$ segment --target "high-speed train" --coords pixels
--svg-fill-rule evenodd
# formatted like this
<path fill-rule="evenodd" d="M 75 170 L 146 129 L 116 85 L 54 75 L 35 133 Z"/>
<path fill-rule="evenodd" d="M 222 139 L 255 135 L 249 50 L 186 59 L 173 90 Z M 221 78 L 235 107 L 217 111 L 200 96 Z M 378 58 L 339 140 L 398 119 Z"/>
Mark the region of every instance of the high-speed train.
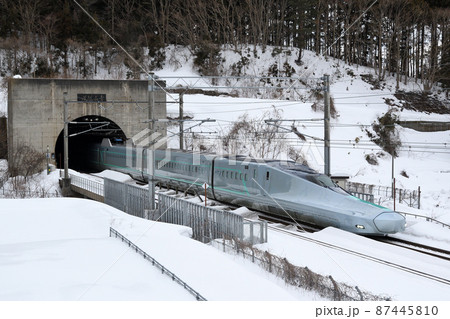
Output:
<path fill-rule="evenodd" d="M 155 150 L 155 179 L 182 189 L 197 189 L 200 193 L 204 192 L 203 186 L 207 182 L 207 196 L 216 200 L 261 211 L 290 217 L 296 220 L 324 227 L 331 226 L 355 233 L 367 235 L 385 235 L 403 231 L 405 227 L 405 218 L 400 214 L 389 209 L 358 199 L 337 186 L 328 176 L 321 174 L 306 166 L 292 161 L 266 160 L 258 160 L 242 156 L 231 156 L 195 153 L 177 150 Z M 102 144 L 91 144 L 87 149 L 91 168 L 99 170 L 109 169 L 123 172 L 137 178 L 148 180 L 147 167 L 148 151 L 119 144 L 112 144 L 109 139 L 103 139 Z"/>

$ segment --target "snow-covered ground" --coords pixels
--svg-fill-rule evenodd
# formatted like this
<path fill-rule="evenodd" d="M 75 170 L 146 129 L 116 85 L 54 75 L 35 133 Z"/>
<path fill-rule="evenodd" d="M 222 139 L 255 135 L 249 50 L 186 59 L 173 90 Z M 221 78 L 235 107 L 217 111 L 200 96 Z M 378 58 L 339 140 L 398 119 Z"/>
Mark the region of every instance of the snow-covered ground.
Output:
<path fill-rule="evenodd" d="M 317 294 L 287 286 L 277 278 L 266 273 L 250 262 L 190 239 L 186 228 L 138 219 L 101 204 L 86 200 L 62 199 L 42 199 L 12 200 L 0 199 L 0 300 L 193 300 L 193 298 L 119 241 L 108 237 L 110 225 L 121 232 L 179 276 L 209 300 L 322 300 Z M 375 90 L 358 76 L 374 72 L 366 68 L 350 66 L 306 52 L 301 67 L 294 66 L 295 54 L 278 58 L 289 61 L 296 69 L 296 75 L 318 77 L 326 73 L 331 74 L 331 91 L 339 116 L 331 121 L 331 173 L 348 174 L 351 181 L 387 186 L 391 185 L 392 160 L 389 155 L 378 158 L 379 164 L 375 166 L 367 163 L 363 156 L 380 152 L 380 148 L 371 142 L 363 129 L 390 109 L 383 98 L 397 100 L 393 95 L 394 79 L 387 79 L 385 89 Z M 320 247 L 270 231 L 268 243 L 259 247 L 323 275 L 331 275 L 337 280 L 373 293 L 388 296 L 395 300 L 450 300 L 450 287 L 388 267 Z M 450 225 L 450 132 L 421 133 L 397 126 L 403 143 L 413 147 L 404 151 L 395 159 L 394 172 L 398 187 L 422 190 L 422 209 L 418 210 L 397 204 L 396 209 L 432 217 Z M 184 111 L 196 119 L 213 118 L 218 122 L 200 125 L 199 131 L 226 131 L 239 116 L 246 113 L 252 118 L 258 118 L 275 106 L 285 118 L 307 119 L 319 118 L 324 115 L 311 109 L 312 102 L 306 98 L 306 102 L 277 99 L 234 98 L 224 96 L 184 95 Z M 450 263 L 399 248 L 389 247 L 365 238 L 329 228 L 308 236 L 335 243 L 351 249 L 380 256 L 391 261 L 450 279 Z M 450 250 L 450 230 L 422 220 L 408 219 L 408 228 L 399 236 Z M 164 69 L 155 73 L 159 76 L 194 76 L 191 57 L 173 52 L 167 55 L 183 59 L 177 66 L 168 63 Z M 306 156 L 311 167 L 323 171 L 322 144 L 309 139 L 306 143 L 296 143 Z M 427 114 L 405 110 L 396 112 L 402 120 L 450 121 L 450 115 Z M 260 75 L 271 65 L 270 51 L 251 62 L 247 74 Z M 323 137 L 322 122 L 297 122 L 299 130 L 307 135 Z M 224 52 L 227 65 L 237 61 L 234 53 Z M 168 113 L 178 114 L 178 105 L 169 104 Z M 419 89 L 415 83 L 401 85 L 404 90 Z M 0 105 L 6 112 L 6 98 L 1 96 Z M 53 183 L 57 178 L 56 171 L 49 176 Z M 393 202 L 385 202 L 384 205 L 392 208 Z M 178 147 L 175 138 L 170 146 Z M 440 151 L 431 143 L 439 143 Z M 401 175 L 403 170 L 409 177 Z"/>
<path fill-rule="evenodd" d="M 113 227 L 144 250 L 209 300 L 321 300 L 315 294 L 287 287 L 250 263 L 224 253 L 217 249 L 191 239 L 189 228 L 135 218 L 106 205 L 89 200 L 60 198 L 56 199 L 29 199 L 17 200 L 3 199 L 0 214 L 2 222 L 0 226 L 1 240 L 0 253 L 2 260 L 0 286 L 0 300 L 191 300 L 195 298 L 134 251 L 117 239 L 109 237 L 109 228 Z"/>
<path fill-rule="evenodd" d="M 119 240 L 109 237 L 109 227 L 113 227 L 181 278 L 209 300 L 324 300 L 315 293 L 286 285 L 282 280 L 264 271 L 249 261 L 188 238 L 191 232 L 189 228 L 150 221 L 131 216 L 106 205 L 89 200 L 57 198 L 53 199 L 1 199 L 0 218 L 0 255 L 3 261 L 0 265 L 0 300 L 194 300 L 193 296 L 186 292 Z M 403 271 L 337 251 L 269 230 L 268 243 L 256 246 L 278 256 L 287 258 L 294 265 L 307 267 L 317 273 L 332 276 L 336 280 L 372 293 L 398 300 L 449 300 L 450 287 Z M 306 236 L 376 257 L 394 263 L 450 279 L 449 262 L 400 248 L 387 246 L 369 239 L 332 228 L 328 228 Z M 409 231 L 410 235 L 450 250 L 449 230 L 426 222 L 417 222 Z M 98 175 L 126 182 L 128 176 L 106 171 Z M 47 179 L 54 180 L 60 174 L 54 171 Z M 238 213 L 245 214 L 245 210 L 239 208 Z"/>

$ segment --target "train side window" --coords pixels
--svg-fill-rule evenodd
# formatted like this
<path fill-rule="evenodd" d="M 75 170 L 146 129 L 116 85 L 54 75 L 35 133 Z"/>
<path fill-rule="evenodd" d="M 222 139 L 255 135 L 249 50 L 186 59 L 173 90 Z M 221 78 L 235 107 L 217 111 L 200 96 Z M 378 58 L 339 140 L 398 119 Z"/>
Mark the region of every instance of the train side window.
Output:
<path fill-rule="evenodd" d="M 241 174 L 240 172 L 240 180 L 244 179 L 242 178 L 243 176 L 242 172 Z"/>
<path fill-rule="evenodd" d="M 226 178 L 228 178 L 228 170 L 226 173 Z"/>
<path fill-rule="evenodd" d="M 253 178 L 256 179 L 256 169 L 254 169 L 253 174 Z"/>
<path fill-rule="evenodd" d="M 235 179 L 238 179 L 238 173 L 236 171 L 235 175 Z"/>
<path fill-rule="evenodd" d="M 268 170 L 266 173 L 266 180 L 269 180 L 270 175 L 268 174 L 270 174 Z"/>
<path fill-rule="evenodd" d="M 244 175 L 244 180 L 247 181 L 247 174 Z"/>

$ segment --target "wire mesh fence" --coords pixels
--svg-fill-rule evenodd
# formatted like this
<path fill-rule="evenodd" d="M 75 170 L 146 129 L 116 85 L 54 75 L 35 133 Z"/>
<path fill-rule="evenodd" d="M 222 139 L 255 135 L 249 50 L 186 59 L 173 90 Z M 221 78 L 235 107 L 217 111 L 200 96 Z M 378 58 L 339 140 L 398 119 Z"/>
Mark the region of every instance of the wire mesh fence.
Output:
<path fill-rule="evenodd" d="M 237 240 L 226 240 L 213 242 L 215 247 L 229 252 L 233 252 L 244 257 L 269 272 L 284 280 L 286 284 L 301 288 L 318 293 L 322 297 L 335 301 L 382 301 L 391 300 L 390 296 L 377 295 L 362 290 L 357 286 L 353 286 L 337 281 L 331 276 L 325 276 L 314 272 L 307 267 L 297 266 L 291 263 L 285 258 L 274 255 L 267 251 L 259 249 L 244 242 Z"/>
<path fill-rule="evenodd" d="M 396 187 L 394 192 L 392 187 L 381 186 L 368 184 L 359 183 L 351 182 L 347 182 L 346 190 L 351 193 L 368 194 L 373 195 L 373 202 L 378 204 L 382 204 L 386 201 L 395 199 L 396 202 L 408 205 L 410 207 L 416 208 L 420 209 L 421 204 L 420 202 L 421 192 L 420 187 L 416 190 L 412 190 L 397 188 Z"/>
<path fill-rule="evenodd" d="M 104 178 L 104 196 L 105 204 L 107 204 L 125 212 L 131 215 L 143 218 L 147 218 L 146 211 L 150 206 L 150 202 L 148 189 L 120 182 L 106 178 Z"/>
<path fill-rule="evenodd" d="M 232 212 L 220 210 L 194 203 L 184 199 L 162 194 L 158 194 L 158 208 L 154 211 L 150 211 L 150 206 L 149 193 L 148 189 L 104 178 L 104 202 L 109 205 L 114 207 L 127 213 L 138 217 L 191 227 L 193 232 L 193 238 L 202 242 L 208 242 L 216 238 L 237 238 L 240 240 L 254 244 L 267 242 L 267 223 L 264 221 L 256 221 L 244 219 L 241 215 L 236 214 Z"/>
<path fill-rule="evenodd" d="M 263 221 L 246 220 L 240 215 L 231 212 L 219 210 L 178 198 L 162 194 L 158 194 L 159 213 L 158 220 L 171 223 L 187 226 L 193 228 L 193 237 L 198 240 L 204 242 L 208 242 L 217 238 L 239 238 L 240 240 L 254 244 L 267 242 L 267 223 Z"/>

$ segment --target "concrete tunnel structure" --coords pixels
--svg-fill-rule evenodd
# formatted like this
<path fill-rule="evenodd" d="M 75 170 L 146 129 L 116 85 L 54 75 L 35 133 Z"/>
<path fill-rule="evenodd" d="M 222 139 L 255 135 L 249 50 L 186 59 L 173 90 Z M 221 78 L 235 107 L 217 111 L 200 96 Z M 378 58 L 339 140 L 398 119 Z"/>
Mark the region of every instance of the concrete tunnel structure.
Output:
<path fill-rule="evenodd" d="M 64 164 L 63 130 L 64 126 L 64 92 L 67 92 L 69 132 L 69 168 L 83 171 L 83 144 L 100 142 L 105 137 L 115 139 L 124 140 L 140 135 L 148 128 L 149 110 L 149 97 L 148 80 L 85 80 L 63 79 L 19 79 L 13 78 L 8 81 L 8 160 L 12 160 L 13 155 L 19 145 L 24 144 L 29 145 L 39 152 L 46 154 L 48 146 L 52 164 L 59 168 L 63 168 Z M 154 119 L 166 119 L 166 94 L 158 85 L 164 86 L 163 81 L 155 85 L 154 104 Z M 154 129 L 162 136 L 166 136 L 166 129 L 164 124 L 157 124 Z"/>

